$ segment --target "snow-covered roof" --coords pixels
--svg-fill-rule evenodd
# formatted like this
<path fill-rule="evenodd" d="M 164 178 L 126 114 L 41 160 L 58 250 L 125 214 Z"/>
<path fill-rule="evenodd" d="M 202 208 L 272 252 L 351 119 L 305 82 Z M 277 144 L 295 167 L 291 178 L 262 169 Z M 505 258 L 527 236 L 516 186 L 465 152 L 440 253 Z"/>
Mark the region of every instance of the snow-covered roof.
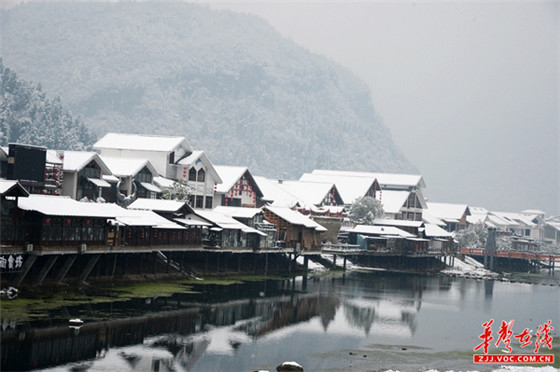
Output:
<path fill-rule="evenodd" d="M 27 190 L 16 180 L 10 180 L 0 179 L 0 195 L 4 195 L 11 192 L 12 191 L 16 191 L 20 194 L 18 195 L 28 196 L 29 194 Z"/>
<path fill-rule="evenodd" d="M 490 213 L 487 217 L 487 224 L 488 222 L 497 227 L 514 227 L 518 226 L 518 223 L 514 221 L 510 220 L 509 221 L 498 216 L 494 214 Z"/>
<path fill-rule="evenodd" d="M 63 165 L 63 158 L 66 152 L 66 151 L 55 150 L 51 150 L 47 149 L 46 154 L 46 160 L 45 158 L 46 163 Z"/>
<path fill-rule="evenodd" d="M 393 226 L 418 228 L 422 227 L 424 223 L 421 221 L 402 220 L 392 219 L 382 218 L 378 218 L 373 221 L 373 225 Z"/>
<path fill-rule="evenodd" d="M 255 214 L 256 215 L 263 212 L 261 208 L 235 207 L 226 206 L 219 206 L 215 208 L 214 207 L 213 211 L 229 217 L 249 219 L 254 218 Z"/>
<path fill-rule="evenodd" d="M 445 221 L 452 221 L 457 222 L 461 220 L 465 215 L 470 215 L 469 207 L 465 204 L 441 203 L 428 202 L 427 204 L 429 213 L 434 216 Z"/>
<path fill-rule="evenodd" d="M 544 223 L 548 226 L 554 229 L 555 230 L 560 231 L 560 221 L 553 220 L 551 219 L 552 220 L 548 220 Z"/>
<path fill-rule="evenodd" d="M 488 215 L 478 214 L 472 214 L 474 215 L 467 216 L 467 222 L 472 225 L 485 223 L 487 219 Z"/>
<path fill-rule="evenodd" d="M 425 188 L 426 186 L 423 178 L 421 175 L 401 174 L 388 173 L 366 172 L 346 171 L 328 170 L 314 169 L 311 174 L 336 175 L 354 177 L 372 177 L 377 179 L 379 185 L 383 188 L 390 186 Z"/>
<path fill-rule="evenodd" d="M 9 147 L 0 146 L 0 160 L 4 160 L 3 161 L 7 160 L 8 155 L 9 151 Z"/>
<path fill-rule="evenodd" d="M 365 196 L 374 185 L 376 180 L 375 177 L 361 177 L 347 176 L 332 174 L 333 175 L 323 174 L 305 173 L 300 177 L 300 181 L 311 182 L 323 182 L 335 184 L 338 191 L 345 204 L 351 204 L 357 199 Z"/>
<path fill-rule="evenodd" d="M 181 224 L 188 226 L 206 226 L 208 227 L 214 225 L 201 217 L 193 213 L 187 215 L 183 218 L 175 218 L 174 221 L 176 221 Z"/>
<path fill-rule="evenodd" d="M 266 206 L 263 208 L 267 209 L 279 217 L 293 225 L 301 225 L 307 228 L 315 229 L 317 231 L 327 231 L 327 229 L 321 225 L 314 221 L 308 217 L 298 212 L 286 207 L 280 207 Z"/>
<path fill-rule="evenodd" d="M 425 224 L 425 228 L 424 232 L 426 237 L 433 238 L 449 238 L 453 237 L 453 233 L 447 231 L 443 229 L 439 226 L 434 224 Z"/>
<path fill-rule="evenodd" d="M 145 151 L 168 152 L 175 150 L 179 146 L 183 147 L 187 152 L 191 152 L 192 148 L 184 137 L 176 136 L 163 136 L 157 135 L 135 134 L 113 133 L 108 133 L 95 143 L 93 147 L 100 149 L 113 149 L 132 150 Z"/>
<path fill-rule="evenodd" d="M 127 213 L 124 215 L 118 216 L 114 219 L 119 223 L 128 226 L 150 226 L 154 228 L 165 229 L 185 229 L 185 227 L 180 225 L 165 218 L 152 211 L 146 210 L 126 210 Z"/>
<path fill-rule="evenodd" d="M 133 177 L 145 167 L 155 176 L 158 176 L 158 173 L 152 164 L 146 159 L 128 158 L 101 156 L 101 158 L 107 166 L 113 175 L 121 177 Z"/>
<path fill-rule="evenodd" d="M 270 202 L 274 206 L 283 207 L 287 207 L 291 208 L 299 204 L 300 202 L 298 198 L 281 188 L 278 180 L 269 179 L 264 177 L 259 176 L 255 176 L 254 178 L 260 190 L 262 191 L 263 195 L 262 199 Z"/>
<path fill-rule="evenodd" d="M 538 216 L 534 215 L 532 216 L 519 213 L 505 212 L 490 212 L 494 215 L 504 219 L 509 222 L 513 221 L 513 222 L 521 225 L 525 225 L 528 227 L 535 227 L 538 225 L 532 221 Z"/>
<path fill-rule="evenodd" d="M 63 168 L 64 172 L 79 172 L 92 161 L 95 161 L 99 166 L 101 170 L 101 173 L 107 174 L 112 173 L 107 166 L 100 157 L 98 153 L 94 152 L 80 151 L 64 151 Z"/>
<path fill-rule="evenodd" d="M 180 210 L 186 206 L 189 210 L 191 209 L 186 202 L 182 201 L 160 199 L 138 198 L 128 206 L 128 209 L 144 210 L 148 210 L 164 212 L 168 212 L 172 213 Z"/>
<path fill-rule="evenodd" d="M 425 224 L 432 224 L 445 227 L 447 224 L 442 220 L 434 216 L 427 210 L 423 210 L 422 215 L 422 220 L 423 220 Z"/>
<path fill-rule="evenodd" d="M 223 183 L 223 182 L 214 165 L 210 161 L 204 152 L 200 150 L 193 150 L 190 155 L 182 159 L 177 162 L 178 165 L 189 166 L 189 167 L 201 163 L 204 165 L 206 171 L 211 173 L 212 177 L 214 178 L 216 183 L 219 184 Z"/>
<path fill-rule="evenodd" d="M 410 195 L 411 191 L 404 191 L 384 190 L 383 192 L 377 195 L 377 199 L 382 203 L 383 209 L 385 213 L 394 214 L 399 213 L 404 206 L 408 199 Z"/>
<path fill-rule="evenodd" d="M 33 194 L 26 198 L 18 198 L 18 207 L 23 210 L 40 212 L 45 215 L 56 216 L 94 217 L 100 217 L 113 218 L 122 215 L 128 215 L 127 210 L 115 204 L 107 203 L 80 202 L 65 196 L 60 196 L 38 195 Z"/>
<path fill-rule="evenodd" d="M 294 198 L 300 201 L 300 206 L 310 208 L 315 205 L 320 205 L 323 201 L 331 192 L 334 188 L 335 193 L 338 192 L 333 183 L 305 182 L 307 181 L 284 181 L 280 184 L 278 186 L 289 194 L 294 196 Z M 341 197 L 338 193 L 337 197 Z"/>
<path fill-rule="evenodd" d="M 221 193 L 225 193 L 229 192 L 238 181 L 245 175 L 249 182 L 252 183 L 253 191 L 258 195 L 256 196 L 262 197 L 263 195 L 262 191 L 247 167 L 237 166 L 216 165 L 214 168 L 222 181 L 222 183 L 217 185 L 216 192 Z"/>
<path fill-rule="evenodd" d="M 224 229 L 236 230 L 240 230 L 246 233 L 254 233 L 262 236 L 266 236 L 266 234 L 258 230 L 248 226 L 240 222 L 229 216 L 226 216 L 220 213 L 213 211 L 207 210 L 197 209 L 193 212 L 198 215 L 207 220 Z"/>
<path fill-rule="evenodd" d="M 345 209 L 345 206 L 331 206 L 327 205 L 325 206 L 319 207 L 312 205 L 310 209 L 314 214 L 328 214 L 326 213 L 334 214 L 343 213 Z"/>
<path fill-rule="evenodd" d="M 394 226 L 384 226 L 362 225 L 357 225 L 352 229 L 348 231 L 360 234 L 386 236 L 391 236 L 407 238 L 413 238 L 416 236 Z"/>
<path fill-rule="evenodd" d="M 546 215 L 546 212 L 542 211 L 543 210 L 532 209 L 529 209 L 521 211 L 521 214 L 530 215 L 535 215 L 542 216 Z"/>
<path fill-rule="evenodd" d="M 172 187 L 175 182 L 175 180 L 170 179 L 160 176 L 156 176 L 158 177 L 153 177 L 153 183 L 157 186 L 162 189 L 168 189 Z"/>

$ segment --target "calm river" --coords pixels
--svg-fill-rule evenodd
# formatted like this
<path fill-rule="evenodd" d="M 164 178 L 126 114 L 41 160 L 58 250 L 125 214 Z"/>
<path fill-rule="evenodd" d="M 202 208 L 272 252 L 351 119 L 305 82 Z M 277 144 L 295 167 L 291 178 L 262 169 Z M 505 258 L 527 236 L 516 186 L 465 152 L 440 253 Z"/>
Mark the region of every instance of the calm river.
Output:
<path fill-rule="evenodd" d="M 2 370 L 95 371 L 251 371 L 262 369 L 272 371 L 283 361 L 297 361 L 307 371 L 381 371 L 471 370 L 484 371 L 495 369 L 500 365 L 474 365 L 473 348 L 482 343 L 483 323 L 494 320 L 488 354 L 500 354 L 507 348 L 503 342 L 496 348 L 501 322 L 514 321 L 511 330 L 515 336 L 527 329 L 532 331 L 531 345 L 521 348 L 519 338 L 510 337 L 513 354 L 534 354 L 536 331 L 551 320 L 552 351 L 543 343 L 539 353 L 556 355 L 555 367 L 560 366 L 560 288 L 559 284 L 528 284 L 438 276 L 431 277 L 370 272 L 350 272 L 343 276 L 326 278 L 258 281 L 227 285 L 196 285 L 193 294 L 175 294 L 171 296 L 53 309 L 49 318 L 32 322 L 3 324 Z M 86 321 L 79 329 L 69 328 L 67 322 L 73 316 Z M 540 369 L 551 370 L 550 364 Z"/>

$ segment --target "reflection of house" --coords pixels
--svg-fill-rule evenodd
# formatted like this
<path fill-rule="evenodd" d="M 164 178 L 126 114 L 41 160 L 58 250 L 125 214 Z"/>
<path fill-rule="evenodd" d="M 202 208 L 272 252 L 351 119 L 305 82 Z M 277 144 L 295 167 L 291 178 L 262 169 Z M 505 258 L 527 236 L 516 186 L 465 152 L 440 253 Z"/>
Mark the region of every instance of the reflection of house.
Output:
<path fill-rule="evenodd" d="M 120 184 L 117 191 L 125 195 L 130 195 L 136 193 L 136 197 L 147 198 L 154 198 L 161 193 L 161 189 L 152 184 L 153 178 L 158 176 L 157 171 L 149 161 L 145 159 L 125 158 L 118 158 L 101 156 L 102 160 L 107 166 L 113 175 L 120 178 Z M 107 201 L 114 201 L 117 199 L 112 197 Z"/>
<path fill-rule="evenodd" d="M 214 206 L 230 206 L 257 207 L 263 194 L 247 167 L 229 166 L 214 166 L 223 183 L 216 186 Z"/>
<path fill-rule="evenodd" d="M 176 179 L 185 180 L 192 189 L 190 204 L 195 208 L 204 208 L 211 209 L 214 205 L 214 191 L 217 184 L 221 184 L 222 180 L 216 170 L 203 151 L 193 151 L 191 154 L 177 162 L 177 166 Z"/>
<path fill-rule="evenodd" d="M 62 194 L 78 200 L 86 197 L 91 200 L 95 200 L 99 197 L 103 197 L 103 191 L 106 190 L 110 193 L 110 189 L 115 186 L 104 180 L 103 177 L 111 174 L 110 170 L 101 159 L 97 153 L 93 152 L 65 151 L 63 163 L 64 179 L 64 183 L 62 189 Z M 112 193 L 116 192 L 113 189 Z"/>
<path fill-rule="evenodd" d="M 427 214 L 441 220 L 446 223 L 446 229 L 451 232 L 463 229 L 467 227 L 467 217 L 471 214 L 469 207 L 465 204 L 438 203 L 428 202 L 428 207 Z"/>
<path fill-rule="evenodd" d="M 266 206 L 263 209 L 266 220 L 275 225 L 278 232 L 278 239 L 285 242 L 286 248 L 299 248 L 303 250 L 309 250 L 319 248 L 323 237 L 323 233 L 327 231 L 327 229 L 300 213 L 289 208 Z"/>

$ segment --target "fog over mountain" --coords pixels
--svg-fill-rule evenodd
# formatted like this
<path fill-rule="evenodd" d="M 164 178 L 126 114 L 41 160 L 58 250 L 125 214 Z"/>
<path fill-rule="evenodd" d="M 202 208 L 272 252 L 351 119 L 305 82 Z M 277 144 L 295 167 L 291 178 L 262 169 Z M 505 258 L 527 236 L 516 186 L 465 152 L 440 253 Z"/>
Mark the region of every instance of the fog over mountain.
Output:
<path fill-rule="evenodd" d="M 214 164 L 246 165 L 256 174 L 274 177 L 294 178 L 315 168 L 402 172 L 415 172 L 415 168 L 394 145 L 390 133 L 377 116 L 368 87 L 346 69 L 283 38 L 265 21 L 257 17 L 210 9 L 203 5 L 170 3 L 26 3 L 2 12 L 2 57 L 5 65 L 15 70 L 23 79 L 37 83 L 52 96 L 60 96 L 63 103 L 75 115 L 79 115 L 90 129 L 99 136 L 109 131 L 184 135 L 194 148 L 204 150 Z"/>

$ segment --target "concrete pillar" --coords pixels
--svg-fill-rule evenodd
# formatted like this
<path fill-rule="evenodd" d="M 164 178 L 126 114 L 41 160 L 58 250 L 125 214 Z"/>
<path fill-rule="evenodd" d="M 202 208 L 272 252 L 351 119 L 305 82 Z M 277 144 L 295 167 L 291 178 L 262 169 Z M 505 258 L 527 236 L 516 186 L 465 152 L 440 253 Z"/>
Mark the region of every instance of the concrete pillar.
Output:
<path fill-rule="evenodd" d="M 348 257 L 344 256 L 343 261 L 343 271 L 346 271 L 347 265 L 347 258 Z"/>
<path fill-rule="evenodd" d="M 36 284 L 41 284 L 54 264 L 57 260 L 58 259 L 58 255 L 52 255 L 48 257 L 47 261 L 42 268 L 39 273 L 36 279 Z"/>
<path fill-rule="evenodd" d="M 55 280 L 59 283 L 61 283 L 74 262 L 76 261 L 77 255 L 67 255 L 65 260 L 61 268 L 58 272 L 55 277 Z"/>
<path fill-rule="evenodd" d="M 268 253 L 265 253 L 265 275 L 267 275 L 268 269 Z"/>
<path fill-rule="evenodd" d="M 82 272 L 79 277 L 79 281 L 84 282 L 87 278 L 91 272 L 93 268 L 98 261 L 101 255 L 97 254 L 95 255 L 91 255 L 88 262 L 86 266 Z"/>
<path fill-rule="evenodd" d="M 238 257 L 237 268 L 237 272 L 240 273 L 241 271 L 241 254 L 238 254 L 237 257 Z"/>

